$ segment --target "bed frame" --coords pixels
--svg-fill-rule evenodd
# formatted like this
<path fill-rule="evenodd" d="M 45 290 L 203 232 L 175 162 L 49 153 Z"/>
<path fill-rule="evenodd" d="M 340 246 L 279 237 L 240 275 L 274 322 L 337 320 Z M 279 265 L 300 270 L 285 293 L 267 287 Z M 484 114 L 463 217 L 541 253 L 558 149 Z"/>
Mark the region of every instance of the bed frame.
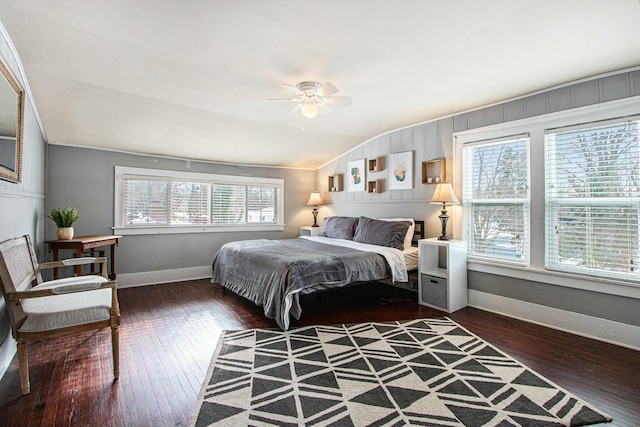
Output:
<path fill-rule="evenodd" d="M 418 247 L 418 240 L 425 239 L 424 224 L 425 222 L 422 220 L 414 220 L 415 225 L 414 234 L 412 241 L 412 246 L 417 247 Z"/>
<path fill-rule="evenodd" d="M 418 269 L 408 271 L 408 282 L 393 282 L 390 278 L 382 280 L 380 282 L 397 287 L 410 290 L 416 292 L 418 291 Z M 421 220 L 414 220 L 415 224 L 414 234 L 412 241 L 412 246 L 418 247 L 418 241 L 425 238 L 424 225 L 425 222 Z"/>

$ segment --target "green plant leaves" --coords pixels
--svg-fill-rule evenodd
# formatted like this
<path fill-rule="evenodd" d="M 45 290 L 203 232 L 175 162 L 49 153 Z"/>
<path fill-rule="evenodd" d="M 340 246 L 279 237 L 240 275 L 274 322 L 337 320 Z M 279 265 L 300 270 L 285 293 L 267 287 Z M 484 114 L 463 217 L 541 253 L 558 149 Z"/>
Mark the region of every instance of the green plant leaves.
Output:
<path fill-rule="evenodd" d="M 47 217 L 54 221 L 59 228 L 67 227 L 71 227 L 74 222 L 79 218 L 78 211 L 74 208 L 70 207 L 52 208 L 51 214 Z"/>

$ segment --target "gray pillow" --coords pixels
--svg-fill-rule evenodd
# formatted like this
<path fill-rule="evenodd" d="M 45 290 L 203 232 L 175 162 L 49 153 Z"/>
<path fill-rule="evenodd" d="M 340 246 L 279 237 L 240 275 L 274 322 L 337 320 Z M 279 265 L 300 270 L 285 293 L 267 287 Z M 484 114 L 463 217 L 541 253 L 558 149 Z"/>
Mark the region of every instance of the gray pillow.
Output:
<path fill-rule="evenodd" d="M 348 217 L 333 216 L 324 219 L 320 233 L 320 236 L 332 238 L 352 240 L 359 220 L 357 217 Z"/>
<path fill-rule="evenodd" d="M 377 220 L 365 217 L 360 217 L 353 240 L 357 242 L 395 248 L 400 250 L 404 250 L 404 239 L 408 229 L 411 224 L 409 221 L 387 221 Z"/>

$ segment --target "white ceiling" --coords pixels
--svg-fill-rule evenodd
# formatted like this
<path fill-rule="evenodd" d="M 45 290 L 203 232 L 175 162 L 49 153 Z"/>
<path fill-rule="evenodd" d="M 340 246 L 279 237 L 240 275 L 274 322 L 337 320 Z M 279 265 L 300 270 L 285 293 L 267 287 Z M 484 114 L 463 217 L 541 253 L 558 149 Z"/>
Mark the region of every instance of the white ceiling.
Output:
<path fill-rule="evenodd" d="M 186 158 L 249 164 L 316 168 L 374 136 L 394 129 L 486 105 L 586 77 L 640 65 L 640 0 L 323 0 L 187 0 L 0 0 L 0 19 L 11 38 L 22 61 L 49 143 L 92 147 Z M 354 103 L 312 120 L 289 114 L 290 103 L 266 101 L 291 95 L 279 84 L 296 84 L 304 79 L 332 83 Z"/>

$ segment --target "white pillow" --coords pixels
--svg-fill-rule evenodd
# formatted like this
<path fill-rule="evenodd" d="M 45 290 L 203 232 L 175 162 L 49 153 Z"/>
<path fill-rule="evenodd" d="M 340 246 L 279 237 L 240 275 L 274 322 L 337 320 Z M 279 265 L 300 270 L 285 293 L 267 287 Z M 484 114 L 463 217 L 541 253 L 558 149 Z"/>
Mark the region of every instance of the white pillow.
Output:
<path fill-rule="evenodd" d="M 375 219 L 392 222 L 396 221 L 409 221 L 411 224 L 408 229 L 404 239 L 404 248 L 407 249 L 411 247 L 415 228 L 415 223 L 413 218 L 377 218 Z"/>

